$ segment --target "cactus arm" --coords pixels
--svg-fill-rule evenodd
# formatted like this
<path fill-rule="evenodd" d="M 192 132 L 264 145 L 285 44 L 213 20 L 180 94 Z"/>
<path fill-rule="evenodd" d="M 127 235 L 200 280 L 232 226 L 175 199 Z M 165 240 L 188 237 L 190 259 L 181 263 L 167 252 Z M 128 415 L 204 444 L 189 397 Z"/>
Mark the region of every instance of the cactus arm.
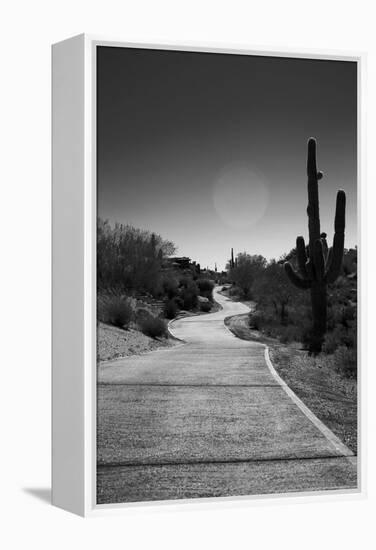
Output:
<path fill-rule="evenodd" d="M 306 268 L 307 258 L 305 242 L 303 237 L 299 236 L 296 241 L 297 257 L 298 264 L 300 273 L 302 277 L 302 278 L 307 279 L 308 277 L 308 273 Z"/>
<path fill-rule="evenodd" d="M 339 275 L 341 270 L 344 248 L 344 240 L 345 218 L 346 196 L 344 191 L 339 190 L 337 194 L 335 220 L 335 231 L 331 256 L 332 256 L 330 264 L 328 264 L 326 279 L 328 283 L 333 283 Z"/>
<path fill-rule="evenodd" d="M 287 261 L 284 265 L 285 270 L 287 275 L 292 283 L 297 287 L 301 289 L 306 289 L 310 288 L 311 284 L 311 282 L 310 281 L 299 276 L 297 272 L 293 269 L 292 265 L 288 262 Z"/>
<path fill-rule="evenodd" d="M 316 158 L 316 141 L 314 138 L 310 138 L 308 142 L 307 172 L 308 180 L 308 205 L 307 210 L 308 218 L 310 258 L 314 257 L 315 242 L 320 238 L 320 228 L 319 205 L 318 180 L 322 178 L 322 173 L 317 171 Z"/>

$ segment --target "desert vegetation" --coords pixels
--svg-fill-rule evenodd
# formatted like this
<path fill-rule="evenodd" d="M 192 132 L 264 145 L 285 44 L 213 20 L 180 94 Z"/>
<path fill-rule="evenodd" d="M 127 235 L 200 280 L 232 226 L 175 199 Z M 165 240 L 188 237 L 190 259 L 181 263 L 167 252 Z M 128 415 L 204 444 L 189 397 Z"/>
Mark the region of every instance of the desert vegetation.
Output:
<path fill-rule="evenodd" d="M 296 246 L 299 274 L 288 261 L 285 265 L 286 273 L 293 284 L 301 289 L 310 289 L 312 316 L 313 320 L 309 344 L 310 352 L 314 354 L 321 352 L 327 328 L 327 288 L 328 284 L 334 283 L 338 277 L 342 266 L 344 247 L 345 214 L 346 198 L 344 191 L 339 190 L 337 194 L 333 245 L 329 250 L 326 239 L 326 233 L 321 233 L 320 226 L 318 181 L 323 178 L 323 173 L 317 170 L 316 161 L 316 140 L 312 137 L 308 142 L 307 174 L 308 178 L 308 204 L 307 211 L 308 217 L 309 243 L 307 247 L 302 236 L 297 237 Z"/>
<path fill-rule="evenodd" d="M 163 238 L 158 234 L 131 226 L 118 224 L 112 225 L 107 221 L 98 219 L 97 228 L 97 316 L 98 322 L 128 332 L 131 338 L 131 332 L 139 331 L 149 338 L 162 340 L 168 336 L 167 323 L 181 312 L 209 313 L 213 306 L 213 293 L 215 273 L 201 269 L 200 265 L 188 258 L 177 258 L 173 256 L 176 252 L 176 245 L 171 241 Z"/>
<path fill-rule="evenodd" d="M 294 343 L 311 355 L 310 348 L 312 333 L 313 317 L 309 294 L 302 289 L 290 284 L 285 272 L 284 264 L 287 259 L 294 268 L 298 263 L 296 248 L 277 260 L 265 261 L 257 261 L 255 268 L 254 256 L 241 253 L 238 257 L 247 258 L 247 268 L 252 275 L 247 292 L 244 292 L 244 286 L 237 283 L 237 269 L 244 269 L 238 260 L 238 267 L 230 268 L 229 279 L 234 282 L 227 291 L 233 298 L 254 301 L 254 306 L 249 316 L 249 326 L 251 330 L 261 331 L 265 336 L 275 338 L 284 344 Z M 325 356 L 336 370 L 347 377 L 356 378 L 357 334 L 357 248 L 344 251 L 343 263 L 338 278 L 327 286 L 327 325 L 320 356 Z"/>
<path fill-rule="evenodd" d="M 343 263 L 338 278 L 327 286 L 327 325 L 321 352 L 313 355 L 310 351 L 310 341 L 313 322 L 310 296 L 308 292 L 291 284 L 285 273 L 284 265 L 287 260 L 297 270 L 297 251 L 294 249 L 277 260 L 271 260 L 258 269 L 245 299 L 243 289 L 234 282 L 236 278 L 236 260 L 233 267 L 229 272 L 229 278 L 233 281 L 231 285 L 223 287 L 222 292 L 228 294 L 234 299 L 244 301 L 252 306 L 247 318 L 231 321 L 230 328 L 238 337 L 267 343 L 273 364 L 283 379 L 319 418 L 356 453 L 357 447 L 357 248 L 344 250 Z"/>
<path fill-rule="evenodd" d="M 251 255 L 245 252 L 235 255 L 232 248 L 228 267 L 228 281 L 232 284 L 221 289 L 235 299 L 246 301 L 252 306 L 247 323 L 245 318 L 229 320 L 230 328 L 239 338 L 264 340 L 268 345 L 274 366 L 285 381 L 309 407 L 320 418 L 356 453 L 357 449 L 357 248 L 344 249 L 345 209 L 346 196 L 342 190 L 337 192 L 333 245 L 329 250 L 326 238 L 320 227 L 318 181 L 322 179 L 322 173 L 316 170 L 316 142 L 311 138 L 308 143 L 307 173 L 308 177 L 308 220 L 309 242 L 307 246 L 300 235 L 296 241 L 296 247 L 279 258 L 268 261 L 261 256 Z"/>
<path fill-rule="evenodd" d="M 308 219 L 309 243 L 307 247 L 302 236 L 297 237 L 295 248 L 277 260 L 267 261 L 261 256 L 240 253 L 234 258 L 233 248 L 228 265 L 228 276 L 232 284 L 228 294 L 246 300 L 254 300 L 256 305 L 250 315 L 249 322 L 250 329 L 259 330 L 267 336 L 277 338 L 284 344 L 294 342 L 298 344 L 312 356 L 319 356 L 318 362 L 324 355 L 335 371 L 348 378 L 356 378 L 357 368 L 357 249 L 344 249 L 345 210 L 346 197 L 343 191 L 338 191 L 336 205 L 333 246 L 328 250 L 326 234 L 321 232 L 320 226 L 318 182 L 324 176 L 316 168 L 316 142 L 312 137 L 308 142 L 307 174 L 308 178 Z"/>

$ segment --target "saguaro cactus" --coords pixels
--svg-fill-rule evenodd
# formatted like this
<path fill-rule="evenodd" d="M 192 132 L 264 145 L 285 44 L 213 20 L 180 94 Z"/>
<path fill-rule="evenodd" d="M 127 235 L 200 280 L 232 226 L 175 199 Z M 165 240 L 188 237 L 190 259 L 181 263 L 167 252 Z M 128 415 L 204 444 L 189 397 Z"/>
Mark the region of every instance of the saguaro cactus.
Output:
<path fill-rule="evenodd" d="M 231 248 L 231 259 L 230 264 L 231 268 L 234 268 L 234 257 L 233 248 Z"/>
<path fill-rule="evenodd" d="M 334 282 L 339 275 L 343 259 L 344 243 L 345 215 L 346 195 L 342 189 L 337 192 L 334 228 L 335 232 L 332 247 L 328 250 L 326 238 L 326 233 L 321 233 L 320 228 L 318 182 L 323 176 L 322 172 L 317 171 L 316 160 L 316 142 L 315 138 L 309 138 L 308 145 L 307 174 L 308 178 L 308 205 L 307 210 L 309 234 L 309 244 L 306 248 L 303 236 L 298 236 L 296 241 L 297 259 L 299 273 L 295 271 L 289 262 L 285 262 L 285 270 L 292 283 L 300 289 L 310 289 L 313 320 L 313 325 L 310 344 L 310 352 L 316 354 L 321 351 L 327 325 L 327 285 Z"/>
<path fill-rule="evenodd" d="M 150 241 L 150 253 L 152 258 L 155 258 L 156 254 L 156 235 L 153 233 L 152 233 Z"/>

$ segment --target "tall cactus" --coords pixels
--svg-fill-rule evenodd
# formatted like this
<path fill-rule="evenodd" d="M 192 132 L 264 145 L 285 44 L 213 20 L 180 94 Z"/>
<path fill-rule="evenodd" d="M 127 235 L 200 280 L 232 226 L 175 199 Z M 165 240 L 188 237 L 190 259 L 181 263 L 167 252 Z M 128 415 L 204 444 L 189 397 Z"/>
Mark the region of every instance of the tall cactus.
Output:
<path fill-rule="evenodd" d="M 313 325 L 310 346 L 310 352 L 317 355 L 321 350 L 327 326 L 327 285 L 334 282 L 337 278 L 341 270 L 344 248 L 344 238 L 346 195 L 342 189 L 337 192 L 334 228 L 335 232 L 332 246 L 328 251 L 326 233 L 320 233 L 319 201 L 318 182 L 323 176 L 323 172 L 317 171 L 316 162 L 316 142 L 315 138 L 309 138 L 308 143 L 307 174 L 308 178 L 308 205 L 307 210 L 309 234 L 309 244 L 306 248 L 303 236 L 298 236 L 296 241 L 297 259 L 299 273 L 297 273 L 289 262 L 285 262 L 285 270 L 292 283 L 300 289 L 310 289 L 313 320 Z"/>
<path fill-rule="evenodd" d="M 231 248 L 231 259 L 230 264 L 231 268 L 234 268 L 234 257 L 233 248 Z"/>
<path fill-rule="evenodd" d="M 155 258 L 156 254 L 156 237 L 155 233 L 153 233 L 151 234 L 150 245 L 150 253 L 152 258 Z"/>

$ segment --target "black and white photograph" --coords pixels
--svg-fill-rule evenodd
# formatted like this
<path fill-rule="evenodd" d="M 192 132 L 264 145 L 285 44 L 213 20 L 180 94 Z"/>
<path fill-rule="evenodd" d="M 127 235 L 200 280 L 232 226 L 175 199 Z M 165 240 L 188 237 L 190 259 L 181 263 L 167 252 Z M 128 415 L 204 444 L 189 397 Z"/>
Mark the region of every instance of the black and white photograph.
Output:
<path fill-rule="evenodd" d="M 357 317 L 358 204 L 358 63 L 350 60 L 159 49 L 100 45 L 96 47 L 96 292 L 96 343 L 97 359 L 96 402 L 96 493 L 97 505 L 223 497 L 358 491 L 358 328 Z"/>
<path fill-rule="evenodd" d="M 174 550 L 373 550 L 376 503 L 376 415 L 374 351 L 376 285 L 374 244 L 376 231 L 376 51 L 374 6 L 370 0 L 345 4 L 339 0 L 317 0 L 309 5 L 298 1 L 152 0 L 63 1 L 22 0 L 4 5 L 1 91 L 3 267 L 2 326 L 2 537 L 5 549 Z"/>

